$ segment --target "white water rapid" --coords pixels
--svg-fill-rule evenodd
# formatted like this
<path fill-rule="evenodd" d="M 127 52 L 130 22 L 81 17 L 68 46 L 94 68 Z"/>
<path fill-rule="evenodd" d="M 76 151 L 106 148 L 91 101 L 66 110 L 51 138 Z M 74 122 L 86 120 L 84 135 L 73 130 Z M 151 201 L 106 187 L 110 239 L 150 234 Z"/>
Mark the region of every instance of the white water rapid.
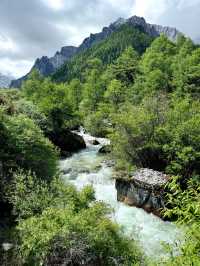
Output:
<path fill-rule="evenodd" d="M 155 258 L 162 258 L 166 257 L 166 251 L 163 244 L 164 243 L 174 247 L 174 251 L 176 252 L 176 243 L 178 241 L 180 234 L 180 230 L 172 223 L 162 221 L 162 220 L 152 214 L 147 213 L 141 209 L 124 205 L 123 203 L 117 202 L 117 192 L 115 188 L 115 182 L 112 177 L 113 169 L 106 164 L 105 160 L 105 156 L 97 154 L 100 147 L 108 142 L 108 140 L 102 139 L 97 139 L 101 144 L 96 146 L 92 145 L 91 143 L 94 138 L 91 136 L 82 132 L 81 134 L 84 138 L 88 148 L 76 154 L 71 157 L 60 161 L 60 168 L 63 173 L 64 180 L 73 184 L 79 189 L 80 189 L 89 184 L 93 185 L 97 201 L 102 201 L 110 205 L 114 210 L 112 219 L 123 227 L 124 233 L 129 237 L 138 240 L 146 255 Z"/>

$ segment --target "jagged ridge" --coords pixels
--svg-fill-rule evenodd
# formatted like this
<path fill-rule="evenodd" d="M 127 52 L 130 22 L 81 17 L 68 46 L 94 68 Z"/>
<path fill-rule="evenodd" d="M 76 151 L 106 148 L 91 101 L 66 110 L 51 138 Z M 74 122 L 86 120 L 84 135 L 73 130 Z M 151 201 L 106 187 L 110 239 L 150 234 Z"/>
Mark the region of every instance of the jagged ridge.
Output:
<path fill-rule="evenodd" d="M 34 65 L 29 73 L 23 77 L 17 80 L 12 81 L 11 87 L 21 87 L 22 82 L 27 79 L 28 76 L 33 69 L 37 69 L 44 76 L 48 76 L 52 74 L 74 56 L 74 55 L 92 47 L 95 44 L 109 37 L 110 35 L 121 27 L 122 24 L 127 24 L 134 27 L 140 27 L 146 33 L 153 37 L 157 37 L 162 33 L 166 35 L 171 40 L 175 41 L 177 37 L 180 33 L 176 28 L 167 27 L 163 27 L 163 26 L 146 23 L 145 19 L 137 16 L 130 17 L 132 18 L 126 19 L 120 18 L 116 21 L 108 26 L 109 27 L 104 27 L 100 33 L 92 34 L 82 42 L 82 43 L 79 47 L 69 46 L 63 47 L 60 52 L 56 52 L 55 56 L 50 58 L 44 55 L 41 59 L 37 59 Z"/>

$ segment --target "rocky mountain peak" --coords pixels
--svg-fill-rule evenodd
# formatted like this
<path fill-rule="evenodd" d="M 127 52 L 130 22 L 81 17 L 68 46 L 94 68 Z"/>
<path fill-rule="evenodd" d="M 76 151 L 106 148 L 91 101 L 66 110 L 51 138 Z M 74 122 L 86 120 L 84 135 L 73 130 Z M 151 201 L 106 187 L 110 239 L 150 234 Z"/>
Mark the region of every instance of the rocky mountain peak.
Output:
<path fill-rule="evenodd" d="M 45 56 L 39 59 L 37 59 L 34 65 L 31 70 L 38 69 L 40 73 L 44 76 L 48 76 L 52 74 L 59 68 L 67 61 L 71 59 L 76 53 L 83 51 L 90 48 L 95 44 L 109 37 L 111 34 L 119 29 L 121 25 L 126 24 L 134 27 L 138 27 L 148 34 L 153 37 L 157 37 L 162 33 L 166 35 L 171 40 L 175 41 L 179 33 L 177 29 L 169 27 L 164 27 L 159 25 L 155 25 L 147 23 L 143 17 L 133 16 L 127 19 L 121 18 L 117 19 L 114 23 L 112 23 L 108 26 L 103 28 L 101 32 L 93 34 L 86 38 L 79 47 L 69 46 L 62 47 L 60 51 L 57 51 L 53 57 L 49 57 Z M 20 79 L 12 81 L 11 86 L 14 87 L 20 87 L 23 81 L 27 79 L 29 73 Z"/>
<path fill-rule="evenodd" d="M 145 32 L 153 37 L 157 37 L 161 34 L 163 34 L 167 36 L 170 40 L 175 41 L 176 41 L 177 38 L 179 34 L 181 34 L 176 28 L 163 26 L 154 24 L 150 24 L 146 22 L 146 21 L 143 17 L 133 16 L 127 20 L 127 23 L 134 26 L 138 26 L 142 27 Z"/>
<path fill-rule="evenodd" d="M 126 19 L 125 19 L 121 17 L 119 17 L 115 22 L 110 25 L 119 26 L 120 26 L 126 23 Z"/>
<path fill-rule="evenodd" d="M 66 47 L 62 47 L 60 51 L 57 51 L 53 57 L 42 56 L 41 58 L 37 58 L 31 70 L 28 74 L 23 77 L 19 79 L 15 80 L 12 81 L 10 86 L 13 87 L 20 87 L 23 81 L 27 79 L 28 76 L 33 69 L 37 69 L 40 73 L 42 75 L 46 77 L 52 74 L 67 61 L 76 53 L 77 49 L 77 47 L 71 46 L 64 46 Z"/>

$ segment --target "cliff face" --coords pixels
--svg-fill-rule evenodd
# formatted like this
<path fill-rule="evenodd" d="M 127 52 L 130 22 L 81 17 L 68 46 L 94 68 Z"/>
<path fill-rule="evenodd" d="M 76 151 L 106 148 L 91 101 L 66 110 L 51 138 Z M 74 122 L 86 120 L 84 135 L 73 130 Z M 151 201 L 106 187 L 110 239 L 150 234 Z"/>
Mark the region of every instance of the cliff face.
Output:
<path fill-rule="evenodd" d="M 182 34 L 175 28 L 165 26 L 161 26 L 159 25 L 146 23 L 145 19 L 141 17 L 134 16 L 130 18 L 124 23 L 127 23 L 133 26 L 138 26 L 142 28 L 146 33 L 153 37 L 157 37 L 162 34 L 166 35 L 170 40 L 175 41 L 176 41 L 177 38 L 179 34 Z"/>
<path fill-rule="evenodd" d="M 128 19 L 120 18 L 109 26 L 103 28 L 102 32 L 94 34 L 91 34 L 90 37 L 86 38 L 80 46 L 79 45 L 78 51 L 81 51 L 89 48 L 96 43 L 107 38 L 108 37 L 114 32 L 122 25 L 124 24 L 128 24 L 134 27 L 139 27 L 145 32 L 151 36 L 153 37 L 157 37 L 162 34 L 166 35 L 170 40 L 175 41 L 177 37 L 180 33 L 176 28 L 167 27 L 163 26 L 150 24 L 146 22 L 144 18 L 136 16 L 134 16 Z"/>
<path fill-rule="evenodd" d="M 161 218 L 161 209 L 165 208 L 164 191 L 164 187 L 168 181 L 169 177 L 159 172 L 148 169 L 140 169 L 134 173 L 133 177 L 129 179 L 117 178 L 116 181 L 117 196 L 117 200 L 123 202 L 128 205 L 137 207 L 142 208 L 149 213 L 153 213 Z"/>
<path fill-rule="evenodd" d="M 116 21 L 108 26 L 109 27 L 104 27 L 100 33 L 92 34 L 82 42 L 82 43 L 78 48 L 73 46 L 67 46 L 62 48 L 60 52 L 56 52 L 56 53 L 53 57 L 49 58 L 47 56 L 43 56 L 41 59 L 37 59 L 34 65 L 29 73 L 23 77 L 17 80 L 13 80 L 10 87 L 20 87 L 23 81 L 27 79 L 28 76 L 33 69 L 37 69 L 44 76 L 48 76 L 52 74 L 59 68 L 67 61 L 69 60 L 76 54 L 90 48 L 97 43 L 107 38 L 114 32 L 118 30 L 121 25 L 126 24 L 134 27 L 138 27 L 146 33 L 153 37 L 157 37 L 162 33 L 166 35 L 171 40 L 175 41 L 179 33 L 175 28 L 168 27 L 164 27 L 159 25 L 153 25 L 146 22 L 144 18 L 135 16 L 127 19 L 120 18 Z"/>
<path fill-rule="evenodd" d="M 41 58 L 36 59 L 35 63 L 32 68 L 30 72 L 26 75 L 19 79 L 15 80 L 12 81 L 10 86 L 18 88 L 21 87 L 22 82 L 26 80 L 33 69 L 37 69 L 40 73 L 42 75 L 46 77 L 52 74 L 67 61 L 76 53 L 77 49 L 77 47 L 69 46 L 65 46 L 67 47 L 62 47 L 60 52 L 56 52 L 56 54 L 52 57 L 48 58 L 47 56 L 44 56 Z"/>

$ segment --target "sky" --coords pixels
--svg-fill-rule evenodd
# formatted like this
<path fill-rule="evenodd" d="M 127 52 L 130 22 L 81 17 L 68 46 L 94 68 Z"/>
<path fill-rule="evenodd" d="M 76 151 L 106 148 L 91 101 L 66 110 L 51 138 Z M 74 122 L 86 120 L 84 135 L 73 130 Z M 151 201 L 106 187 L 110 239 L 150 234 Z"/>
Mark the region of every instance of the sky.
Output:
<path fill-rule="evenodd" d="M 134 15 L 142 16 L 150 23 L 165 25 L 175 27 L 187 35 L 194 39 L 200 39 L 200 33 L 199 29 L 200 21 L 200 0 L 0 0 L 0 72 L 4 74 L 9 74 L 15 77 L 20 77 L 28 72 L 33 64 L 35 59 L 44 55 L 53 56 L 62 46 L 73 45 L 77 46 L 91 33 L 99 32 L 103 27 L 108 25 L 120 17 L 127 18 Z"/>

